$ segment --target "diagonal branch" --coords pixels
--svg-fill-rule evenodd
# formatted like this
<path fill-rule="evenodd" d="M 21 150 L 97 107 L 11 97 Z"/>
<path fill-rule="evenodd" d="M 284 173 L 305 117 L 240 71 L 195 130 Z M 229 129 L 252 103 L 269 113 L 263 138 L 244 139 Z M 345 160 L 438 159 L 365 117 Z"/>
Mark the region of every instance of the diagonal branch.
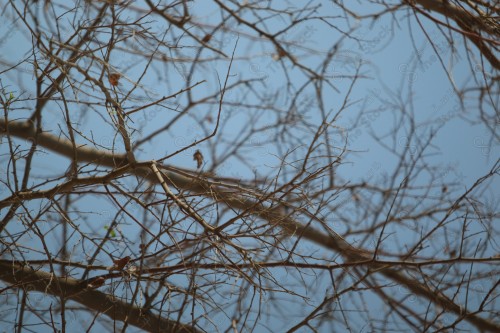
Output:
<path fill-rule="evenodd" d="M 485 13 L 476 7 L 476 11 L 479 12 L 480 16 L 475 16 L 463 8 L 455 5 L 446 0 L 416 0 L 417 3 L 422 6 L 425 10 L 440 14 L 454 21 L 463 30 L 454 29 L 447 24 L 438 21 L 421 9 L 412 5 L 411 6 L 432 20 L 440 24 L 443 24 L 461 33 L 467 38 L 474 43 L 479 50 L 495 69 L 500 69 L 500 61 L 491 50 L 486 41 L 493 45 L 499 45 L 498 38 L 500 38 L 500 27 L 493 17 L 490 17 Z M 491 39 L 481 36 L 480 32 L 484 32 L 492 36 Z"/>
<path fill-rule="evenodd" d="M 176 187 L 206 196 L 215 193 L 225 204 L 234 209 L 241 210 L 246 210 L 262 218 L 272 225 L 277 225 L 291 235 L 309 240 L 328 249 L 341 253 L 346 260 L 353 261 L 362 261 L 372 272 L 376 272 L 406 287 L 415 294 L 425 298 L 434 304 L 438 304 L 445 309 L 468 321 L 483 331 L 500 332 L 500 326 L 471 312 L 465 310 L 439 291 L 417 281 L 402 271 L 382 264 L 365 262 L 373 257 L 372 253 L 358 249 L 349 244 L 346 240 L 336 233 L 326 234 L 310 226 L 305 226 L 286 214 L 286 208 L 284 204 L 278 204 L 272 207 L 265 206 L 260 199 L 241 195 L 237 192 L 228 192 L 200 177 L 190 176 L 186 173 L 181 174 L 173 169 L 163 166 L 166 180 Z M 80 147 L 77 154 L 79 162 L 89 162 L 113 168 L 128 165 L 125 155 L 115 155 L 86 147 Z M 48 133 L 43 133 L 38 136 L 38 143 L 44 147 L 72 159 L 73 151 L 71 142 L 67 140 Z M 0 136 L 7 132 L 16 137 L 27 139 L 33 136 L 35 132 L 35 128 L 24 123 L 16 122 L 9 122 L 7 127 L 4 120 L 0 120 Z M 158 178 L 151 169 L 151 162 L 131 165 L 130 172 L 137 176 L 145 178 L 158 184 Z"/>
<path fill-rule="evenodd" d="M 191 326 L 178 323 L 174 320 L 169 320 L 116 298 L 114 296 L 89 288 L 87 283 L 68 277 L 61 278 L 47 272 L 35 270 L 29 267 L 4 261 L 0 261 L 0 278 L 18 288 L 22 288 L 28 291 L 37 291 L 77 302 L 96 312 L 104 314 L 116 321 L 127 322 L 127 323 L 150 332 L 172 333 L 170 332 L 189 333 L 200 333 L 199 330 Z"/>

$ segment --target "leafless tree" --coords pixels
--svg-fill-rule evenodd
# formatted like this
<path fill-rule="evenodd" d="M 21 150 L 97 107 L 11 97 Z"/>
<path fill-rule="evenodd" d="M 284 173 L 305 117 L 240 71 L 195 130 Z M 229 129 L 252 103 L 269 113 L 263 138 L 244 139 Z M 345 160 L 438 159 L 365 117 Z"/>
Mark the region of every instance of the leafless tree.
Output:
<path fill-rule="evenodd" d="M 309 332 L 466 331 L 499 332 L 499 186 L 498 133 L 500 9 L 498 1 L 417 0 L 344 2 L 340 1 L 111 1 L 6 1 L 1 1 L 0 117 L 0 281 L 2 326 L 9 331 L 24 331 L 277 332 Z M 462 135 L 471 145 L 460 149 L 465 157 L 471 150 L 483 152 L 487 159 L 475 162 L 482 173 L 464 175 L 462 168 L 446 161 L 451 153 L 440 150 L 440 135 L 456 131 L 456 121 L 471 125 Z M 430 69 L 432 79 L 445 81 L 444 95 L 423 96 L 422 81 Z M 427 109 L 420 99 L 440 99 Z M 397 83 L 385 76 L 392 70 L 399 74 Z M 476 138 L 472 129 L 479 127 L 485 134 Z M 378 63 L 381 54 L 393 64 Z"/>

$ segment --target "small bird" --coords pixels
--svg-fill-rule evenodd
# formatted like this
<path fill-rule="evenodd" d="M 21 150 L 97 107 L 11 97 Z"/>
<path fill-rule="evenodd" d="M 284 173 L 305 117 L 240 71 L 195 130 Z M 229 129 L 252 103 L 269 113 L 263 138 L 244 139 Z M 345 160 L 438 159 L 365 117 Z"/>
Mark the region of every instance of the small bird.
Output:
<path fill-rule="evenodd" d="M 203 162 L 203 156 L 199 150 L 196 150 L 196 151 L 193 156 L 193 161 L 194 159 L 197 163 L 197 167 L 198 169 L 202 166 Z"/>

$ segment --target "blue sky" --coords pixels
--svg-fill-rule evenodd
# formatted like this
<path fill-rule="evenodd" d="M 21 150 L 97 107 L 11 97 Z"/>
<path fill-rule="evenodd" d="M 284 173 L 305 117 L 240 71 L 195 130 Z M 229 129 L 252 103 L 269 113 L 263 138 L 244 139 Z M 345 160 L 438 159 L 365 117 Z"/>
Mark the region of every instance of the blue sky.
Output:
<path fill-rule="evenodd" d="M 343 75 L 351 75 L 356 63 L 363 62 L 361 73 L 364 77 L 357 82 L 350 99 L 353 103 L 338 119 L 332 139 L 335 145 L 342 146 L 347 136 L 350 150 L 337 173 L 345 180 L 353 182 L 367 180 L 383 182 L 398 162 L 398 158 L 376 143 L 374 136 L 384 136 L 394 127 L 403 107 L 417 119 L 417 137 L 424 142 L 431 131 L 439 130 L 427 152 L 426 161 L 435 166 L 440 166 L 438 179 L 458 182 L 457 187 L 464 191 L 489 170 L 498 158 L 500 150 L 498 142 L 488 143 L 491 136 L 481 124 L 474 124 L 463 119 L 472 119 L 476 108 L 460 110 L 457 97 L 452 94 L 450 81 L 426 38 L 413 18 L 408 18 L 406 13 L 397 13 L 396 25 L 386 17 L 372 25 L 362 22 L 354 35 L 364 41 L 343 40 L 339 45 L 342 51 L 331 62 L 328 73 L 334 77 L 335 89 L 325 87 L 324 96 L 325 109 L 334 112 L 342 103 L 351 81 Z M 264 78 L 261 93 L 276 91 L 280 93 L 274 101 L 280 107 L 288 104 L 286 89 L 282 88 L 284 81 L 282 64 L 272 57 L 276 50 L 267 42 L 260 40 L 250 42 L 242 37 L 237 42 L 237 35 L 231 34 L 219 40 L 216 34 L 213 41 L 223 43 L 222 51 L 230 55 L 236 46 L 229 84 L 240 78 Z M 273 174 L 280 163 L 278 148 L 292 149 L 294 145 L 277 147 L 271 134 L 264 131 L 251 139 L 254 144 L 246 157 L 251 167 L 246 166 L 235 158 L 230 158 L 217 171 L 220 175 L 252 180 L 254 169 L 260 175 Z M 143 160 L 159 158 L 203 137 L 203 131 L 194 119 L 209 115 L 216 118 L 217 104 L 211 109 L 195 108 L 193 118 L 185 118 L 170 130 L 142 147 L 138 155 Z M 290 31 L 284 39 L 296 44 L 290 46 L 299 61 L 316 69 L 325 54 L 320 52 L 313 56 L 301 58 L 301 47 L 312 48 L 325 52 L 342 38 L 341 34 L 319 21 L 310 21 Z M 470 70 L 460 38 L 454 38 L 459 55 L 452 55 L 444 38 L 427 20 L 422 19 L 424 26 L 441 54 L 446 66 L 452 64 L 453 81 L 459 87 L 472 83 Z M 169 65 L 151 72 L 142 82 L 144 98 L 159 97 L 171 94 L 185 87 L 182 65 Z M 87 135 L 91 135 L 100 144 L 110 149 L 115 142 L 118 153 L 123 153 L 121 140 L 116 136 L 109 125 L 105 126 L 101 120 L 106 111 L 101 107 L 97 113 L 82 109 L 72 120 L 81 124 Z M 233 115 L 224 130 L 228 143 L 218 148 L 221 155 L 230 146 L 231 140 L 247 130 L 251 125 L 262 127 L 275 120 L 273 115 L 265 116 L 253 124 L 251 115 L 240 109 L 224 105 L 221 116 Z M 219 80 L 223 83 L 229 64 L 226 60 L 202 65 L 193 75 L 192 84 L 204 79 L 208 82 L 192 89 L 193 97 L 219 91 Z M 27 57 L 32 43 L 9 24 L 0 26 L 0 33 L 12 36 L 1 45 L 3 57 L 13 63 Z M 139 131 L 131 136 L 136 139 L 161 127 L 173 113 L 165 108 L 152 108 L 146 112 L 135 115 L 131 127 Z M 112 58 L 112 65 L 124 72 L 132 81 L 140 75 L 143 67 L 118 49 Z M 27 74 L 21 78 L 26 87 L 17 86 L 18 76 L 0 75 L 3 87 L 19 96 L 21 92 L 33 96 L 31 68 L 26 67 Z M 218 23 L 219 13 L 211 7 L 212 3 L 203 1 L 191 6 L 191 14 L 196 20 L 208 25 Z M 39 176 L 53 175 L 61 170 L 52 167 L 55 163 L 64 170 L 70 162 L 51 154 L 50 159 L 40 155 L 36 159 Z M 210 166 L 210 155 L 203 144 L 171 158 L 167 163 L 194 169 L 193 153 L 196 148 L 202 150 Z M 418 152 L 418 146 L 407 141 L 409 128 L 399 128 L 395 137 L 383 139 L 393 143 L 398 153 L 407 148 Z M 288 59 L 283 62 L 296 90 L 306 78 Z M 318 126 L 322 119 L 315 108 L 303 108 L 301 115 Z M 53 120 L 60 119 L 60 111 L 56 108 L 45 116 L 46 126 L 57 131 L 57 124 Z M 252 99 L 242 91 L 227 93 L 226 102 Z M 360 120 L 361 124 L 357 131 L 349 129 L 361 110 L 372 110 Z M 89 211 L 103 204 L 96 199 L 81 203 L 82 210 Z M 282 18 L 276 18 L 266 26 L 272 32 L 284 23 Z M 314 99 L 314 91 L 308 90 L 303 95 L 302 102 L 307 103 Z M 339 15 L 324 2 L 322 14 Z M 107 209 L 100 206 L 99 218 L 110 219 Z M 421 62 L 414 67 L 415 47 L 419 51 Z M 138 233 L 136 227 L 123 225 L 122 230 Z M 271 321 L 270 325 L 280 328 L 289 323 Z M 125 78 L 121 86 L 124 90 L 132 84 Z M 15 114 L 20 117 L 31 113 L 31 109 Z M 500 188 L 499 178 L 489 189 Z M 418 181 L 425 182 L 429 176 L 422 174 Z M 1 144 L 1 154 L 6 154 L 6 144 Z M 498 200 L 500 194 L 498 190 L 490 195 Z M 398 240 L 404 243 L 407 235 L 402 234 Z M 214 123 L 206 122 L 206 129 L 211 129 Z M 310 244 L 305 243 L 304 250 L 311 250 Z M 290 311 L 301 310 L 290 305 Z M 186 96 L 179 96 L 178 101 L 184 101 Z M 282 278 L 291 278 L 285 271 Z M 167 105 L 175 109 L 176 102 Z M 235 26 L 247 33 L 243 26 Z M 104 231 L 96 227 L 95 233 Z M 5 156 L 0 161 L 5 166 Z M 211 54 L 203 50 L 203 55 Z"/>

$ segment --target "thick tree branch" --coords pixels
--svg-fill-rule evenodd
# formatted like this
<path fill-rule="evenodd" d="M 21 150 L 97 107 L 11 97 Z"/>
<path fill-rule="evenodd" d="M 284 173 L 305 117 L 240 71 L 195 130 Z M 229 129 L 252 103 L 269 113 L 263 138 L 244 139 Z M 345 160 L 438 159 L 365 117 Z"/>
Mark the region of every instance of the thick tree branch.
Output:
<path fill-rule="evenodd" d="M 200 331 L 193 327 L 186 325 L 180 324 L 173 320 L 166 319 L 162 317 L 118 299 L 111 295 L 89 288 L 87 284 L 75 279 L 67 277 L 62 278 L 49 273 L 26 266 L 22 266 L 4 261 L 0 261 L 0 278 L 17 288 L 21 288 L 28 292 L 32 291 L 36 291 L 75 301 L 94 311 L 104 314 L 116 321 L 126 322 L 131 325 L 135 326 L 150 332 L 161 332 L 198 333 Z"/>
<path fill-rule="evenodd" d="M 237 192 L 229 192 L 212 184 L 207 180 L 197 177 L 188 177 L 187 173 L 181 174 L 165 167 L 166 180 L 179 188 L 210 197 L 214 192 L 220 200 L 230 207 L 237 210 L 246 210 L 268 221 L 269 224 L 279 226 L 291 235 L 309 240 L 324 247 L 340 253 L 349 261 L 365 261 L 371 258 L 373 254 L 353 247 L 339 235 L 334 233 L 328 235 L 315 229 L 311 226 L 305 226 L 285 214 L 285 206 L 281 204 L 276 205 L 272 208 L 263 204 L 260 199 L 241 195 Z M 387 266 L 374 263 L 366 264 L 372 272 L 377 272 L 409 289 L 414 293 L 425 298 L 475 325 L 482 330 L 491 331 L 500 331 L 500 326 L 465 310 L 440 292 L 420 283 L 399 270 Z M 114 155 L 94 149 L 85 147 L 80 147 L 77 154 L 79 162 L 90 162 L 114 168 L 128 163 L 124 155 Z M 38 143 L 44 147 L 72 159 L 73 153 L 71 143 L 65 139 L 43 132 L 38 138 Z M 0 120 L 0 136 L 7 132 L 20 138 L 28 139 L 36 133 L 34 128 L 23 123 L 13 122 L 6 125 L 4 120 Z M 158 183 L 158 178 L 151 170 L 149 162 L 143 165 L 139 164 L 131 166 L 130 172 L 138 176 L 146 178 L 152 182 Z"/>
<path fill-rule="evenodd" d="M 416 3 L 420 4 L 424 9 L 436 13 L 438 13 L 456 22 L 461 29 L 464 36 L 474 43 L 479 50 L 495 69 L 500 69 L 500 61 L 491 50 L 491 49 L 486 42 L 493 44 L 499 45 L 500 31 L 500 26 L 496 20 L 491 17 L 487 17 L 486 13 L 477 8 L 476 9 L 482 16 L 475 16 L 468 11 L 461 7 L 456 6 L 446 0 L 416 0 Z M 491 35 L 493 39 L 489 39 L 481 36 L 481 32 Z M 431 16 L 430 18 L 434 20 Z"/>

